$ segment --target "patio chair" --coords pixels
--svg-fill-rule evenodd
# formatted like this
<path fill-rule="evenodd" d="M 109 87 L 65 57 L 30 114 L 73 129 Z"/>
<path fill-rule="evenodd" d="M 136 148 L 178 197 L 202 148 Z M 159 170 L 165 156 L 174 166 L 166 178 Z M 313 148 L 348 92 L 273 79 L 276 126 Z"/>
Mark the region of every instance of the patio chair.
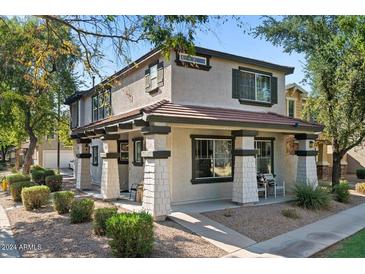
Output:
<path fill-rule="evenodd" d="M 131 201 L 133 196 L 133 201 L 136 201 L 137 196 L 137 192 L 138 184 L 132 184 L 131 188 L 130 189 L 130 194 L 129 198 Z"/>
<path fill-rule="evenodd" d="M 266 181 L 265 181 L 263 176 L 260 174 L 261 175 L 257 175 L 257 187 L 258 193 L 263 192 L 264 192 L 264 196 L 266 200 L 267 198 L 267 185 Z"/>
<path fill-rule="evenodd" d="M 277 180 L 275 180 L 274 189 L 274 193 L 275 199 L 277 195 L 277 191 L 280 190 L 282 191 L 283 195 L 284 198 L 286 194 L 285 191 L 285 183 L 284 179 L 280 184 Z"/>

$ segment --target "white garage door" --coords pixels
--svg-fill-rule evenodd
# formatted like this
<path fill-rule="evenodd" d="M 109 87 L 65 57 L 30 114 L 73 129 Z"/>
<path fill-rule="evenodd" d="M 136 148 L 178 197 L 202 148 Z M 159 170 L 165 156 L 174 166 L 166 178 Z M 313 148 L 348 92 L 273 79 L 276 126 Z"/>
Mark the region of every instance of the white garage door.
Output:
<path fill-rule="evenodd" d="M 57 150 L 44 150 L 43 153 L 43 166 L 46 168 L 50 168 L 54 169 L 57 168 Z M 74 159 L 73 152 L 69 150 L 61 150 L 60 153 L 60 168 L 67 168 L 69 165 L 70 160 Z"/>

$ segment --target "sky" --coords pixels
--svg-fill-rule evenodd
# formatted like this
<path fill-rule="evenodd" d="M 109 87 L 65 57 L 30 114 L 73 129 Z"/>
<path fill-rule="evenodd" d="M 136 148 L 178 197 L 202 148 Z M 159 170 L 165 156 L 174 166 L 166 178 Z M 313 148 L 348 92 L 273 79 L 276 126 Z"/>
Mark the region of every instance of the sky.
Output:
<path fill-rule="evenodd" d="M 243 30 L 248 30 L 258 25 L 263 18 L 260 16 L 243 16 L 242 19 L 244 23 L 243 29 L 238 28 L 235 20 L 231 19 L 226 23 L 218 25 L 215 23 L 211 23 L 210 28 L 214 31 L 210 32 L 203 32 L 199 31 L 196 36 L 196 45 L 199 46 L 242 56 L 261 60 L 287 66 L 291 66 L 295 68 L 294 73 L 290 75 L 286 76 L 286 84 L 295 82 L 299 84 L 307 90 L 310 91 L 310 87 L 304 83 L 301 83 L 304 77 L 303 67 L 304 59 L 303 55 L 294 53 L 290 54 L 284 53 L 282 48 L 273 46 L 270 42 L 256 38 L 244 32 Z M 141 56 L 153 48 L 150 44 L 145 43 L 131 47 L 131 60 L 134 60 Z M 110 75 L 124 67 L 120 64 L 112 63 L 108 63 L 104 63 L 103 70 L 103 75 Z M 111 51 L 106 50 L 108 55 L 110 56 L 109 59 L 113 59 Z"/>

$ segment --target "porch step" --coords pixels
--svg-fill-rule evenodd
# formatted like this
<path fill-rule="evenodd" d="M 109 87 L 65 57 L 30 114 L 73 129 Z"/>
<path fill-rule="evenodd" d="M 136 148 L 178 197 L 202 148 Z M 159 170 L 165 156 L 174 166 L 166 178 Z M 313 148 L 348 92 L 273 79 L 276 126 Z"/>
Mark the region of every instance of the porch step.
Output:
<path fill-rule="evenodd" d="M 227 252 L 230 253 L 234 252 L 252 245 L 256 243 L 255 241 L 231 229 L 208 218 L 198 213 L 173 212 L 168 216 L 172 220 L 200 236 L 207 241 Z"/>

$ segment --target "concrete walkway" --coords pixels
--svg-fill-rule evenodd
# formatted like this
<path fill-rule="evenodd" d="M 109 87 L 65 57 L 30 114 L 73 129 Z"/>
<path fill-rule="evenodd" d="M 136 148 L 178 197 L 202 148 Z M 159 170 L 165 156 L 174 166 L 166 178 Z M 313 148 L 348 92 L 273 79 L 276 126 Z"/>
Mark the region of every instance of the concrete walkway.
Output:
<path fill-rule="evenodd" d="M 235 231 L 196 212 L 174 212 L 168 216 L 176 222 L 193 232 L 199 235 L 206 240 L 229 253 L 224 257 L 233 258 L 274 257 L 304 258 L 308 257 L 348 237 L 365 228 L 365 204 L 361 204 L 300 228 L 283 234 L 263 242 L 257 243 L 253 240 Z"/>
<path fill-rule="evenodd" d="M 14 248 L 16 245 L 16 243 L 14 239 L 9 220 L 5 211 L 3 207 L 0 204 L 0 258 L 16 258 L 20 257 L 18 250 Z"/>

